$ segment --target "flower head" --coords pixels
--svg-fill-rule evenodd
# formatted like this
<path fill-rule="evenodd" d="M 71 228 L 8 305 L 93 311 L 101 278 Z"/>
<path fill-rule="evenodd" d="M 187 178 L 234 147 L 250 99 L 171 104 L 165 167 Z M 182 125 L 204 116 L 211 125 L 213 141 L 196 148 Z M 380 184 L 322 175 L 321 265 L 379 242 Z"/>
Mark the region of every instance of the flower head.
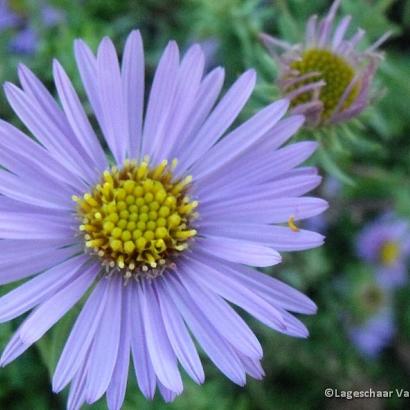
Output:
<path fill-rule="evenodd" d="M 3 366 L 20 356 L 80 300 L 86 300 L 65 345 L 53 377 L 53 391 L 58 392 L 71 383 L 67 408 L 78 409 L 84 401 L 92 404 L 106 393 L 109 409 L 120 409 L 124 398 L 131 355 L 139 387 L 145 396 L 152 399 L 157 388 L 167 402 L 183 391 L 178 363 L 198 384 L 204 381 L 204 372 L 191 333 L 218 368 L 234 382 L 243 386 L 247 375 L 262 378 L 262 349 L 254 334 L 228 302 L 241 307 L 271 328 L 292 336 L 307 337 L 306 327 L 288 312 L 311 314 L 317 309 L 310 299 L 283 283 L 248 266 L 271 266 L 281 261 L 279 251 L 305 250 L 322 244 L 323 236 L 297 228 L 296 221 L 321 213 L 327 206 L 324 200 L 302 196 L 321 182 L 314 168 L 297 166 L 314 152 L 315 143 L 303 142 L 280 148 L 304 123 L 300 114 L 283 118 L 289 106 L 285 99 L 271 104 L 237 128 L 227 132 L 247 101 L 256 83 L 253 69 L 243 74 L 217 103 L 225 72 L 219 67 L 204 76 L 204 56 L 199 46 L 193 45 L 181 59 L 174 41 L 166 47 L 155 73 L 144 116 L 144 56 L 141 35 L 134 31 L 127 39 L 121 65 L 111 40 L 104 38 L 95 55 L 81 39 L 75 43 L 77 66 L 100 130 L 94 130 L 62 65 L 55 61 L 53 74 L 61 106 L 27 67 L 19 66 L 20 87 L 6 83 L 5 90 L 11 106 L 38 142 L 4 121 L 0 121 L 0 194 L 0 235 L 3 251 L 0 260 L 0 284 L 35 276 L 0 299 L 0 322 L 7 321 L 32 310 L 4 351 L 0 362 Z"/>
<path fill-rule="evenodd" d="M 317 15 L 311 16 L 307 24 L 305 40 L 302 44 L 292 45 L 263 33 L 261 37 L 263 42 L 276 58 L 276 48 L 284 50 L 283 54 L 278 58 L 280 73 L 278 84 L 282 93 L 291 100 L 291 106 L 295 113 L 302 113 L 306 115 L 308 124 L 314 127 L 344 121 L 356 116 L 369 104 L 369 92 L 373 77 L 382 56 L 376 50 L 385 40 L 390 33 L 384 35 L 370 47 L 364 51 L 360 51 L 356 48 L 365 33 L 361 28 L 349 40 L 345 36 L 350 22 L 351 16 L 344 17 L 333 31 L 334 20 L 341 0 L 335 0 L 324 20 L 318 21 Z"/>
<path fill-rule="evenodd" d="M 365 280 L 356 280 L 353 291 L 351 290 L 352 295 L 350 306 L 353 310 L 347 318 L 346 324 L 347 324 L 348 335 L 352 342 L 363 356 L 371 358 L 377 357 L 381 350 L 391 342 L 396 330 L 394 314 L 392 303 L 392 295 L 390 289 L 383 284 L 376 275 L 366 275 Z"/>
<path fill-rule="evenodd" d="M 359 256 L 365 261 L 372 264 L 376 268 L 381 281 L 387 285 L 392 286 L 398 286 L 404 284 L 408 279 L 408 259 L 410 255 L 410 228 L 408 222 L 393 216 L 391 214 L 387 214 L 368 224 L 359 234 L 357 242 L 357 251 Z"/>

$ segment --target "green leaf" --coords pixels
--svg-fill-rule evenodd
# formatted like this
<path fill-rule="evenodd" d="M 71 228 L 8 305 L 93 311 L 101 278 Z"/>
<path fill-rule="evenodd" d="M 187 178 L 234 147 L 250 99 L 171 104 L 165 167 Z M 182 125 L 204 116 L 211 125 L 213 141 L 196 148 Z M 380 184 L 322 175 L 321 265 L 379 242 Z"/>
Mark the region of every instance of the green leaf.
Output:
<path fill-rule="evenodd" d="M 327 172 L 342 182 L 346 184 L 351 186 L 355 186 L 354 180 L 341 169 L 333 158 L 329 155 L 327 151 L 321 147 L 317 152 L 317 156 L 319 163 L 323 168 Z"/>

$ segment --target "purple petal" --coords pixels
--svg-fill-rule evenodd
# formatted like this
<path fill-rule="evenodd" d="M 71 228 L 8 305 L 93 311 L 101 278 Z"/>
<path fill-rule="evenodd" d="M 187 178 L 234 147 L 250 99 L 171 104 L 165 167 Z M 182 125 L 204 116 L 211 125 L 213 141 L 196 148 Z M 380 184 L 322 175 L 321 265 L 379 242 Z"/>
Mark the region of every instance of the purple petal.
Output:
<path fill-rule="evenodd" d="M 150 399 L 154 398 L 156 383 L 156 378 L 147 347 L 145 332 L 140 304 L 139 291 L 136 283 L 131 283 L 127 285 L 127 291 L 129 308 L 132 316 L 131 325 L 131 344 L 133 360 L 138 384 L 139 387 L 144 396 Z"/>
<path fill-rule="evenodd" d="M 160 303 L 161 313 L 166 331 L 171 345 L 177 357 L 181 364 L 194 381 L 198 383 L 203 383 L 205 378 L 203 368 L 198 353 L 190 335 L 184 323 L 178 310 L 177 310 L 173 301 L 168 298 L 167 294 L 161 291 L 161 287 L 154 282 L 153 284 L 156 290 Z"/>
<path fill-rule="evenodd" d="M 192 173 L 195 179 L 199 179 L 214 172 L 220 172 L 220 167 L 224 168 L 226 164 L 250 149 L 254 144 L 258 144 L 259 140 L 270 130 L 274 127 L 274 126 L 287 111 L 289 104 L 289 100 L 280 100 L 271 104 L 257 113 L 247 121 L 230 133 L 220 142 L 210 149 L 205 158 L 192 168 Z"/>
<path fill-rule="evenodd" d="M 134 30 L 130 34 L 127 39 L 124 50 L 121 73 L 123 89 L 123 93 L 125 100 L 125 107 L 128 120 L 129 138 L 128 149 L 128 156 L 131 158 L 138 158 L 140 154 L 140 150 L 142 141 L 142 130 L 144 98 L 144 55 L 142 38 L 139 31 Z"/>
<path fill-rule="evenodd" d="M 280 311 L 275 314 L 280 317 L 282 322 L 284 319 L 282 313 L 283 309 L 299 313 L 308 314 L 312 314 L 316 313 L 317 309 L 316 305 L 306 296 L 297 290 L 274 278 L 248 267 L 221 261 L 211 261 L 207 255 L 201 256 L 199 251 L 196 256 L 196 261 L 201 263 L 201 270 L 207 269 L 206 283 L 210 286 L 214 286 L 215 291 L 230 301 L 229 296 L 225 296 L 225 292 L 230 295 L 241 301 L 243 297 L 242 295 L 249 294 L 254 295 L 267 301 L 270 305 L 280 307 Z M 212 276 L 216 280 L 211 280 L 208 274 Z M 269 318 L 273 315 L 265 315 Z M 204 277 L 202 276 L 197 278 L 200 279 Z M 267 308 L 263 305 L 263 309 Z M 247 310 L 250 309 L 243 307 Z M 272 327 L 268 322 L 267 324 Z"/>
<path fill-rule="evenodd" d="M 50 215 L 49 216 L 36 214 L 25 213 L 3 212 L 0 216 L 0 236 L 4 239 L 66 239 L 68 243 L 74 235 L 73 228 L 70 226 L 72 223 L 71 217 L 64 216 Z"/>
<path fill-rule="evenodd" d="M 123 283 L 122 278 L 118 276 L 106 279 L 109 282 L 107 292 L 108 296 L 105 305 L 100 321 L 95 333 L 93 344 L 90 351 L 89 366 L 87 377 L 86 398 L 87 403 L 91 404 L 98 400 L 106 391 L 110 383 L 116 363 L 120 341 L 121 310 L 122 302 L 122 289 Z"/>
<path fill-rule="evenodd" d="M 287 222 L 291 216 L 296 220 L 308 218 L 319 214 L 328 208 L 328 203 L 320 198 L 304 197 L 287 198 L 287 197 L 270 200 L 261 200 L 256 202 L 249 200 L 245 202 L 239 197 L 238 202 L 233 203 L 231 207 L 226 208 L 223 203 L 219 204 L 215 203 L 199 207 L 201 216 L 211 222 L 221 221 L 232 222 L 236 221 L 239 222 L 245 220 L 249 223 L 278 223 Z"/>
<path fill-rule="evenodd" d="M 92 343 L 101 319 L 108 298 L 109 280 L 101 279 L 87 300 L 68 338 L 54 373 L 52 384 L 54 392 L 59 392 L 70 382 L 83 363 Z"/>
<path fill-rule="evenodd" d="M 218 267 L 205 264 L 196 254 L 195 259 L 190 258 L 189 263 L 192 269 L 189 272 L 190 276 L 195 274 L 195 279 L 203 285 L 229 301 L 235 304 L 248 312 L 263 323 L 274 329 L 282 332 L 286 330 L 286 325 L 280 311 L 275 307 L 270 304 L 255 292 L 245 286 L 242 282 L 235 280 L 233 275 L 229 277 L 220 271 L 227 272 L 226 265 L 221 261 L 219 265 L 217 260 L 212 264 Z M 236 264 L 234 266 L 241 266 Z"/>
<path fill-rule="evenodd" d="M 149 98 L 145 120 L 143 134 L 142 148 L 141 155 L 153 155 L 160 146 L 162 141 L 163 136 L 166 131 L 165 127 L 167 118 L 170 112 L 175 91 L 179 60 L 179 52 L 178 47 L 175 42 L 171 41 L 166 48 L 163 54 L 156 70 Z"/>
<path fill-rule="evenodd" d="M 172 158 L 180 158 L 186 147 L 195 136 L 202 125 L 207 118 L 219 95 L 223 85 L 224 77 L 224 71 L 221 67 L 217 67 L 205 76 L 200 86 L 193 105 L 191 114 L 185 121 L 181 131 L 175 141 L 175 147 L 172 147 L 169 157 Z"/>
<path fill-rule="evenodd" d="M 246 381 L 244 369 L 239 359 L 234 350 L 215 329 L 195 303 L 189 294 L 174 277 L 168 276 L 167 280 L 161 278 L 159 282 L 163 292 L 167 292 L 169 298 L 173 300 L 184 319 L 187 323 L 193 334 L 215 365 L 231 380 L 235 383 L 240 385 L 244 385 Z"/>
<path fill-rule="evenodd" d="M 206 223 L 200 227 L 202 235 L 215 235 L 238 239 L 242 239 L 261 243 L 280 251 L 294 251 L 310 249 L 322 245 L 324 240 L 323 236 L 314 232 L 304 230 L 300 230 L 296 232 L 287 227 L 261 224 L 235 223 Z"/>
<path fill-rule="evenodd" d="M 206 239 L 198 241 L 198 245 L 202 251 L 208 253 L 211 257 L 214 256 L 233 262 L 262 267 L 275 265 L 281 262 L 281 257 L 277 251 L 257 243 L 239 239 L 232 239 L 224 237 L 206 235 Z"/>
<path fill-rule="evenodd" d="M 169 342 L 158 305 L 158 298 L 153 287 L 152 283 L 148 283 L 147 281 L 143 281 L 142 285 L 139 289 L 139 296 L 141 303 L 141 307 L 147 346 L 153 368 L 158 378 L 164 386 L 176 393 L 181 393 L 183 389 L 182 382 L 178 368 L 175 354 Z"/>
<path fill-rule="evenodd" d="M 196 304 L 205 316 L 220 334 L 237 350 L 248 356 L 255 358 L 261 358 L 263 354 L 261 346 L 259 342 L 251 330 L 241 317 L 221 298 L 213 292 L 199 284 L 196 280 L 196 274 L 188 263 L 181 262 L 179 268 L 181 273 L 175 274 L 183 284 L 189 294 L 193 296 Z"/>
<path fill-rule="evenodd" d="M 232 86 L 214 109 L 200 129 L 194 139 L 186 147 L 183 153 L 181 152 L 179 171 L 185 170 L 202 156 L 214 145 L 236 118 L 248 100 L 254 88 L 256 79 L 256 75 L 253 70 L 249 70 L 242 75 Z"/>
<path fill-rule="evenodd" d="M 53 66 L 53 73 L 57 90 L 70 126 L 82 147 L 87 154 L 96 169 L 103 172 L 108 166 L 106 157 L 96 135 L 93 130 L 83 109 L 77 94 L 71 82 L 63 68 L 56 59 Z"/>
<path fill-rule="evenodd" d="M 159 144 L 154 156 L 154 162 L 169 158 L 169 154 L 175 145 L 179 136 L 186 131 L 185 123 L 189 117 L 195 115 L 195 101 L 200 85 L 204 67 L 204 56 L 201 49 L 198 45 L 193 45 L 187 52 L 182 60 L 178 75 L 174 98 L 172 102 L 172 106 L 167 119 L 166 131 L 163 135 L 163 142 Z"/>
<path fill-rule="evenodd" d="M 87 162 L 87 157 L 83 158 L 79 150 L 80 147 L 76 147 L 71 144 L 77 140 L 70 139 L 54 121 L 50 121 L 50 114 L 47 113 L 42 105 L 36 99 L 10 83 L 6 83 L 4 87 L 7 99 L 15 112 L 33 134 L 58 161 L 70 169 L 74 172 L 87 178 L 91 184 L 95 178 L 95 173 L 89 166 Z"/>
<path fill-rule="evenodd" d="M 118 165 L 122 165 L 123 162 L 129 149 L 129 135 L 128 122 L 125 102 L 123 94 L 123 89 L 120 68 L 118 58 L 113 44 L 109 38 L 105 37 L 99 45 L 97 59 L 97 67 L 98 89 L 103 119 L 102 127 L 104 131 L 104 135 L 108 145 Z"/>
<path fill-rule="evenodd" d="M 120 342 L 116 364 L 111 381 L 107 391 L 107 403 L 110 410 L 121 410 L 125 396 L 129 371 L 131 332 L 130 309 L 127 292 L 130 291 L 126 289 L 123 289 L 122 303 L 121 326 Z"/>
<path fill-rule="evenodd" d="M 49 269 L 54 266 L 73 256 L 79 252 L 79 247 L 71 247 L 59 248 L 59 246 L 65 244 L 54 241 L 43 240 L 39 241 L 25 240 L 0 240 L 0 247 L 2 251 L 0 257 L 0 285 L 6 284 L 12 282 L 31 276 L 39 272 Z"/>
<path fill-rule="evenodd" d="M 48 299 L 35 310 L 23 324 L 18 331 L 21 341 L 28 347 L 37 341 L 75 305 L 85 293 L 91 285 L 99 272 L 100 268 L 98 264 L 94 264 L 85 269 L 77 278 L 73 279 L 63 288 Z M 80 269 L 84 269 L 84 264 Z"/>
<path fill-rule="evenodd" d="M 15 318 L 41 303 L 63 287 L 67 283 L 72 280 L 78 275 L 79 269 L 83 263 L 87 260 L 86 256 L 83 255 L 74 257 L 65 262 L 50 269 L 44 273 L 39 275 L 10 292 L 0 298 L 0 322 L 5 322 Z"/>

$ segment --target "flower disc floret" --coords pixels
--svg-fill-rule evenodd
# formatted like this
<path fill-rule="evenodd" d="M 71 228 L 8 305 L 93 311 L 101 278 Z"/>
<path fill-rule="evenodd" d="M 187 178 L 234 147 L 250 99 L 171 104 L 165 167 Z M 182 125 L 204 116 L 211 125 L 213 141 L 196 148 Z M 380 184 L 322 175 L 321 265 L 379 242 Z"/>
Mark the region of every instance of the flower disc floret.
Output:
<path fill-rule="evenodd" d="M 297 70 L 300 76 L 312 73 L 317 73 L 317 74 L 299 82 L 286 90 L 290 92 L 297 89 L 302 86 L 315 83 L 319 80 L 323 80 L 325 85 L 320 88 L 319 100 L 323 103 L 323 111 L 322 118 L 325 120 L 330 118 L 355 75 L 355 70 L 345 59 L 330 51 L 325 49 L 312 48 L 303 52 L 300 59 L 293 61 L 290 65 L 292 69 Z M 356 99 L 360 90 L 360 83 L 355 83 L 340 108 L 344 110 L 350 107 Z M 308 102 L 312 99 L 311 95 L 313 91 L 308 91 L 301 94 L 292 100 L 291 105 L 294 107 Z"/>
<path fill-rule="evenodd" d="M 196 230 L 191 228 L 191 224 L 196 214 L 197 201 L 193 201 L 186 195 L 192 177 L 174 180 L 171 167 L 165 159 L 157 167 L 151 168 L 147 159 L 139 163 L 128 160 L 122 169 L 114 167 L 104 172 L 100 182 L 91 191 L 84 194 L 82 198 L 72 197 L 77 203 L 77 211 L 81 221 L 79 229 L 83 233 L 86 247 L 101 258 L 109 271 L 114 268 L 121 271 L 125 277 L 137 276 L 156 276 L 171 262 L 177 254 L 188 247 L 188 241 L 196 235 Z"/>

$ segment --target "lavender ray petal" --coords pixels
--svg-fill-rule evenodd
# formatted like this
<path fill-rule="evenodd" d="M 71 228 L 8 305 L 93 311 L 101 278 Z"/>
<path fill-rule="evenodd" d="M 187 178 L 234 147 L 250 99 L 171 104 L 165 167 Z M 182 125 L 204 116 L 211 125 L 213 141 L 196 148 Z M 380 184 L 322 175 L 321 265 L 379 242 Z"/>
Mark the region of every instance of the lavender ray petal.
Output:
<path fill-rule="evenodd" d="M 248 202 L 236 202 L 233 207 L 228 209 L 222 205 L 216 204 L 205 206 L 199 208 L 202 218 L 214 222 L 222 220 L 228 222 L 241 222 L 245 220 L 249 223 L 278 223 L 287 222 L 291 216 L 295 220 L 305 219 L 320 214 L 329 207 L 326 201 L 319 198 L 305 197 L 287 197 L 270 200 L 263 200 L 256 202 L 252 201 Z"/>
<path fill-rule="evenodd" d="M 72 143 L 73 142 L 54 122 L 49 119 L 49 115 L 38 102 L 31 96 L 10 83 L 6 83 L 4 87 L 7 99 L 15 112 L 33 134 L 58 161 L 77 174 L 82 176 L 92 183 L 95 178 L 95 174 L 79 151 Z"/>
<path fill-rule="evenodd" d="M 212 173 L 217 172 L 228 163 L 247 151 L 271 130 L 287 111 L 289 104 L 289 100 L 279 100 L 269 105 L 260 111 L 240 126 L 230 133 L 219 143 L 210 149 L 203 161 L 199 162 L 198 165 L 194 165 L 191 172 L 195 179 L 199 179 Z"/>
<path fill-rule="evenodd" d="M 110 384 L 107 391 L 107 403 L 110 410 L 121 410 L 124 400 L 126 391 L 130 360 L 131 338 L 131 334 L 130 307 L 128 302 L 127 289 L 123 289 L 122 302 L 121 323 L 120 344 L 119 346 L 117 360 Z"/>
<path fill-rule="evenodd" d="M 196 348 L 179 312 L 174 303 L 168 296 L 167 293 L 162 291 L 161 283 L 154 283 L 160 304 L 161 313 L 167 334 L 172 347 L 177 357 L 181 364 L 193 380 L 199 384 L 203 383 L 205 378 L 204 371 Z"/>
<path fill-rule="evenodd" d="M 235 189 L 218 192 L 218 196 L 214 195 L 209 198 L 207 196 L 201 199 L 201 205 L 209 204 L 218 202 L 223 203 L 227 206 L 234 206 L 234 204 L 238 202 L 238 198 L 242 198 L 244 202 L 248 202 L 251 198 L 255 201 L 264 200 L 272 200 L 283 197 L 297 197 L 303 195 L 317 187 L 320 183 L 322 179 L 319 175 L 297 175 L 286 178 L 282 178 L 256 185 L 245 186 Z"/>
<path fill-rule="evenodd" d="M 120 341 L 121 312 L 122 300 L 122 277 L 117 276 L 105 280 L 109 281 L 107 292 L 108 296 L 105 305 L 99 324 L 96 330 L 92 346 L 90 352 L 90 361 L 87 375 L 86 396 L 87 403 L 91 404 L 98 400 L 106 391 L 110 383 L 116 363 Z"/>
<path fill-rule="evenodd" d="M 57 160 L 45 149 L 12 125 L 0 119 L 0 134 L 1 138 L 0 142 L 2 149 L 6 148 L 12 152 L 23 161 L 43 173 L 54 179 L 69 185 L 75 190 L 82 189 L 86 186 L 83 180 L 76 174 L 62 164 Z"/>
<path fill-rule="evenodd" d="M 145 332 L 141 310 L 139 304 L 139 292 L 135 283 L 131 283 L 126 286 L 131 289 L 127 292 L 129 308 L 131 313 L 130 318 L 132 319 L 130 323 L 131 327 L 131 347 L 135 371 L 138 385 L 141 391 L 146 398 L 153 399 L 155 393 L 156 383 L 156 378 L 147 347 Z"/>
<path fill-rule="evenodd" d="M 97 77 L 97 64 L 95 56 L 85 42 L 81 40 L 75 40 L 74 45 L 74 52 L 78 70 L 88 98 L 91 104 L 94 113 L 103 132 L 105 128 L 103 114 L 99 96 Z"/>
<path fill-rule="evenodd" d="M 71 226 L 72 222 L 71 217 L 52 215 L 48 216 L 36 214 L 12 212 L 5 212 L 0 215 L 0 237 L 4 239 L 66 239 L 68 242 L 74 235 L 74 231 Z"/>
<path fill-rule="evenodd" d="M 234 350 L 215 329 L 195 303 L 193 299 L 194 295 L 190 295 L 175 278 L 169 276 L 166 281 L 162 277 L 162 289 L 168 293 L 168 297 L 174 301 L 178 309 L 194 335 L 206 353 L 214 363 L 221 371 L 225 375 L 236 384 L 243 385 L 246 383 L 245 373 L 242 365 Z"/>
<path fill-rule="evenodd" d="M 214 292 L 230 302 L 238 306 L 247 311 L 261 322 L 274 329 L 282 332 L 286 329 L 286 325 L 280 311 L 269 303 L 255 292 L 244 285 L 233 277 L 228 277 L 219 270 L 227 271 L 226 267 L 221 263 L 216 270 L 215 266 L 207 265 L 196 256 L 195 259 L 190 258 L 189 263 L 193 269 L 189 273 L 195 275 L 195 279 L 207 288 L 211 287 Z M 206 280 L 196 272 L 201 272 L 202 276 L 206 271 Z"/>
<path fill-rule="evenodd" d="M 248 356 L 255 358 L 261 358 L 263 354 L 261 345 L 254 334 L 242 318 L 236 313 L 234 309 L 221 298 L 207 287 L 203 287 L 196 279 L 196 274 L 191 267 L 189 263 L 182 262 L 180 266 L 181 273 L 175 274 L 183 284 L 189 294 L 195 295 L 195 303 L 204 315 L 221 335 L 237 350 Z"/>
<path fill-rule="evenodd" d="M 211 113 L 200 129 L 195 137 L 186 147 L 180 158 L 179 171 L 185 170 L 189 167 L 209 150 L 219 139 L 236 118 L 248 100 L 254 88 L 256 80 L 256 74 L 252 69 L 242 74 L 227 92 Z"/>
<path fill-rule="evenodd" d="M 140 308 L 141 308 L 144 325 L 146 341 L 147 346 L 153 368 L 157 377 L 164 386 L 176 393 L 181 393 L 183 389 L 182 380 L 178 368 L 176 357 L 168 338 L 162 319 L 158 305 L 158 298 L 153 287 L 152 283 L 148 283 L 147 281 L 143 281 L 142 286 L 139 287 Z"/>
<path fill-rule="evenodd" d="M 198 251 L 195 257 L 197 261 L 201 262 L 201 266 L 207 264 L 210 272 L 216 280 L 208 280 L 208 286 L 218 284 L 218 292 L 227 292 L 231 295 L 233 288 L 238 290 L 234 293 L 239 293 L 244 292 L 254 294 L 268 302 L 273 306 L 277 306 L 280 310 L 275 314 L 280 316 L 281 320 L 285 321 L 281 313 L 283 309 L 298 313 L 307 314 L 316 314 L 317 308 L 313 301 L 299 291 L 272 277 L 248 267 L 221 261 L 211 261 L 207 255 L 202 256 Z M 223 298 L 224 294 L 220 293 Z"/>
<path fill-rule="evenodd" d="M 120 68 L 118 58 L 113 44 L 109 38 L 105 37 L 99 45 L 97 59 L 97 73 L 98 89 L 103 119 L 102 127 L 104 131 L 104 135 L 110 149 L 118 165 L 122 164 L 126 156 L 127 151 L 129 151 L 129 136 L 128 121 L 122 83 Z"/>
<path fill-rule="evenodd" d="M 163 398 L 166 403 L 170 403 L 173 402 L 178 395 L 178 394 L 167 388 L 158 380 L 157 379 L 158 388 Z"/>
<path fill-rule="evenodd" d="M 167 118 L 170 113 L 173 98 L 175 93 L 176 83 L 179 67 L 179 50 L 177 44 L 172 40 L 166 48 L 161 58 L 155 73 L 153 82 L 148 102 L 144 125 L 141 155 L 153 155 L 159 147 L 162 140 L 163 135 L 166 131 L 165 127 Z"/>
<path fill-rule="evenodd" d="M 39 275 L 15 289 L 0 298 L 0 322 L 5 322 L 19 316 L 45 300 L 61 288 L 67 283 L 78 275 L 79 267 L 87 260 L 86 256 L 81 255 L 72 258 L 58 265 Z"/>
<path fill-rule="evenodd" d="M 85 293 L 91 285 L 99 272 L 100 268 L 98 264 L 94 264 L 88 267 L 82 266 L 79 269 L 81 272 L 79 276 L 71 280 L 68 284 L 38 307 L 25 321 L 21 326 L 18 331 L 21 341 L 28 347 L 37 341 L 75 305 Z"/>
<path fill-rule="evenodd" d="M 56 86 L 65 114 L 73 132 L 76 137 L 89 158 L 90 163 L 93 163 L 93 167 L 101 173 L 107 168 L 108 164 L 105 154 L 91 125 L 82 107 L 78 96 L 70 80 L 65 71 L 58 61 L 54 59 L 53 69 L 53 73 Z"/>
<path fill-rule="evenodd" d="M 167 120 L 166 129 L 166 134 L 163 134 L 163 143 L 159 144 L 154 156 L 154 162 L 167 158 L 174 147 L 180 134 L 186 132 L 185 125 L 188 118 L 194 115 L 195 102 L 200 85 L 205 63 L 205 59 L 202 51 L 199 45 L 193 45 L 186 53 L 183 59 L 177 76 L 175 94 Z"/>
<path fill-rule="evenodd" d="M 221 236 L 231 238 L 242 239 L 261 243 L 280 251 L 296 251 L 314 248 L 322 245 L 324 241 L 324 237 L 317 233 L 301 229 L 297 232 L 293 231 L 288 227 L 267 225 L 263 224 L 233 223 L 223 223 L 217 222 L 215 223 L 205 223 L 200 226 L 201 232 L 204 236 L 211 235 Z"/>
<path fill-rule="evenodd" d="M 144 111 L 144 54 L 142 38 L 139 31 L 134 29 L 128 37 L 126 42 L 122 61 L 121 74 L 126 113 L 128 120 L 129 137 L 128 148 L 128 156 L 131 158 L 139 158 L 142 139 L 143 111 Z"/>
<path fill-rule="evenodd" d="M 109 281 L 101 279 L 89 297 L 75 323 L 66 343 L 55 370 L 52 382 L 53 392 L 59 392 L 70 382 L 77 372 L 85 359 L 88 351 L 93 341 L 105 307 L 107 303 L 109 286 Z"/>
<path fill-rule="evenodd" d="M 207 118 L 217 99 L 222 89 L 224 78 L 224 71 L 221 67 L 217 67 L 208 74 L 205 77 L 201 83 L 192 107 L 192 114 L 185 121 L 181 131 L 176 138 L 175 145 L 171 150 L 169 156 L 171 158 L 180 158 L 186 147 L 195 136 L 202 125 Z"/>
<path fill-rule="evenodd" d="M 197 241 L 197 245 L 205 252 L 212 256 L 214 256 L 233 262 L 262 267 L 275 265 L 281 262 L 281 257 L 278 252 L 266 246 L 253 242 L 241 239 L 235 239 L 211 235 L 207 235 L 205 238 Z"/>

